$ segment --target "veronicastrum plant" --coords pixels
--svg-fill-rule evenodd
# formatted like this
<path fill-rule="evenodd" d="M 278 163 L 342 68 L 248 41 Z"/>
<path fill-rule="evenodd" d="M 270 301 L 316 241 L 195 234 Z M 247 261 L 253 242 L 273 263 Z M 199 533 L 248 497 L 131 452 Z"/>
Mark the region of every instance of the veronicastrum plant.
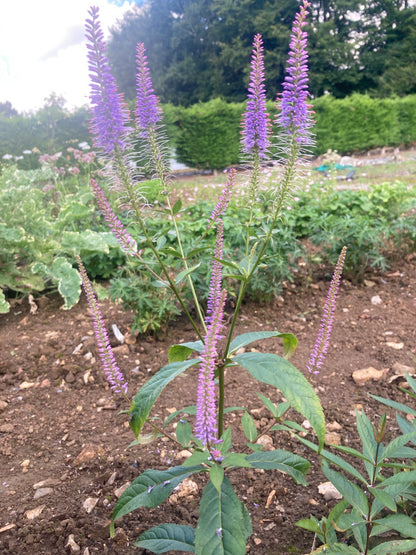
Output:
<path fill-rule="evenodd" d="M 371 555 L 416 552 L 416 532 L 414 504 L 416 500 L 416 449 L 406 444 L 411 443 L 416 444 L 416 428 L 413 420 L 408 420 L 397 413 L 396 418 L 402 433 L 388 441 L 387 418 L 385 413 L 381 416 L 377 426 L 373 425 L 364 412 L 356 411 L 357 428 L 362 445 L 361 451 L 342 445 L 332 447 L 352 458 L 360 465 L 352 465 L 343 458 L 325 449 L 321 450 L 323 473 L 342 495 L 343 499 L 320 521 L 314 516 L 299 521 L 297 525 L 314 533 L 323 545 L 311 553 L 345 553 Z M 416 411 L 407 405 L 372 395 L 373 398 L 414 418 Z M 407 374 L 406 379 L 413 393 L 406 392 L 416 399 L 416 381 Z M 300 441 L 317 452 L 318 446 L 299 436 Z M 341 533 L 343 541 L 337 538 Z M 359 466 L 364 466 L 364 473 Z"/>
<path fill-rule="evenodd" d="M 229 407 L 231 394 L 225 386 L 225 372 L 241 372 L 244 368 L 255 380 L 278 388 L 286 400 L 278 405 L 263 395 L 257 394 L 275 420 L 277 429 L 285 425 L 285 415 L 291 407 L 310 422 L 317 436 L 319 451 L 323 447 L 325 432 L 324 413 L 309 378 L 319 370 L 327 349 L 345 251 L 341 254 L 328 297 L 322 326 L 305 376 L 287 360 L 296 348 L 297 340 L 293 334 L 276 331 L 253 331 L 236 336 L 235 329 L 243 299 L 250 282 L 266 261 L 265 254 L 277 224 L 284 218 L 284 209 L 304 165 L 303 157 L 312 143 L 307 84 L 306 16 L 309 3 L 303 0 L 294 23 L 286 78 L 281 96 L 278 100 L 280 136 L 272 138 L 265 103 L 262 35 L 254 37 L 247 108 L 243 121 L 242 150 L 251 170 L 247 203 L 249 216 L 234 233 L 245 233 L 245 253 L 240 260 L 225 259 L 223 251 L 224 229 L 223 219 L 233 193 L 237 171 L 230 170 L 222 193 L 212 213 L 206 215 L 206 234 L 215 230 L 215 240 L 210 253 L 197 242 L 189 248 L 182 242 L 178 222 L 182 209 L 181 200 L 172 201 L 167 154 L 164 145 L 160 106 L 153 90 L 143 43 L 137 45 L 137 98 L 134 130 L 122 97 L 118 92 L 108 61 L 97 8 L 91 8 L 86 24 L 89 67 L 91 79 L 92 129 L 95 139 L 95 148 L 101 150 L 108 184 L 124 212 L 132 215 L 132 224 L 127 230 L 108 201 L 108 191 L 93 179 L 91 186 L 99 207 L 117 240 L 128 257 L 139 261 L 146 267 L 156 287 L 166 287 L 172 292 L 195 332 L 195 341 L 174 345 L 170 348 L 168 363 L 146 382 L 131 400 L 128 386 L 115 361 L 101 314 L 82 261 L 78 260 L 84 287 L 92 313 L 99 350 L 107 377 L 114 392 L 124 396 L 129 403 L 130 426 L 135 436 L 132 445 L 144 444 L 163 436 L 168 438 L 180 449 L 187 449 L 191 454 L 182 465 L 163 470 L 145 470 L 126 490 L 115 505 L 113 516 L 114 521 L 139 507 L 157 507 L 189 476 L 202 473 L 209 477 L 200 501 L 198 527 L 168 523 L 154 527 L 141 535 L 135 545 L 160 553 L 170 550 L 236 555 L 246 553 L 246 542 L 252 531 L 250 514 L 235 492 L 229 477 L 237 468 L 277 469 L 289 475 L 298 483 L 306 485 L 305 475 L 310 465 L 305 458 L 280 449 L 265 452 L 256 441 L 266 430 L 258 432 L 246 407 Z M 163 390 L 177 377 L 188 370 L 198 372 L 196 404 L 177 411 L 162 423 L 151 417 L 151 410 Z M 176 246 L 167 245 L 163 235 L 152 235 L 146 222 L 151 212 L 143 184 L 150 173 L 159 179 L 163 192 L 157 208 L 171 223 Z M 270 145 L 281 150 L 281 175 L 271 192 L 271 206 L 266 212 L 259 210 L 262 163 L 267 159 Z M 202 305 L 195 287 L 194 277 L 199 257 L 208 255 L 212 262 L 207 304 Z M 248 443 L 239 453 L 233 446 L 231 428 L 225 426 L 224 415 L 229 411 L 243 410 L 241 424 Z M 278 338 L 283 341 L 283 355 L 259 352 L 242 352 L 250 343 L 267 338 Z M 237 282 L 235 307 L 226 324 L 225 314 L 226 298 L 225 279 Z M 175 418 L 177 422 L 174 434 L 169 427 Z M 165 262 L 173 258 L 177 261 L 173 266 Z M 144 249 L 152 255 L 144 257 Z"/>

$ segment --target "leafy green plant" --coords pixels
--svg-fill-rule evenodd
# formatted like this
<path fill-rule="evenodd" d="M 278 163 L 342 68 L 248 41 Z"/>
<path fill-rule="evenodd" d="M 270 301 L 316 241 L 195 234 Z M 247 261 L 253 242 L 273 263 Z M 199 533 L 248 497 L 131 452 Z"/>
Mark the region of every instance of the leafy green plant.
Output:
<path fill-rule="evenodd" d="M 88 186 L 72 181 L 66 181 L 64 186 L 56 181 L 49 168 L 26 171 L 11 167 L 5 170 L 0 179 L 0 205 L 8 208 L 0 212 L 0 288 L 2 292 L 2 311 L 7 310 L 8 304 L 3 293 L 12 291 L 16 294 L 22 295 L 47 290 L 59 291 L 64 298 L 64 306 L 67 310 L 78 301 L 80 293 L 80 277 L 77 269 L 73 268 L 76 254 L 81 254 L 87 258 L 93 255 L 102 258 L 108 268 L 107 256 L 112 248 L 112 253 L 120 253 L 119 245 L 111 233 L 103 230 L 103 226 L 91 201 L 93 196 Z"/>
<path fill-rule="evenodd" d="M 321 451 L 323 473 L 344 498 L 335 506 L 329 514 L 320 521 L 313 517 L 299 521 L 298 525 L 316 534 L 322 544 L 314 553 L 354 553 L 358 554 L 403 553 L 416 550 L 416 530 L 414 515 L 405 513 L 400 507 L 406 499 L 416 500 L 415 493 L 416 467 L 413 461 L 416 457 L 416 449 L 406 445 L 410 442 L 416 443 L 416 429 L 413 425 L 405 426 L 404 433 L 387 442 L 386 413 L 381 417 L 377 426 L 373 426 L 364 412 L 356 412 L 357 429 L 362 443 L 362 452 L 347 446 L 334 446 L 332 447 L 364 464 L 365 474 L 340 456 L 336 455 L 325 449 Z M 316 451 L 317 447 L 309 441 L 299 437 L 304 444 Z M 341 533 L 349 545 L 339 541 L 337 536 Z M 331 465 L 339 468 L 342 472 L 332 469 Z M 390 405 L 389 401 L 385 399 L 384 403 Z"/>

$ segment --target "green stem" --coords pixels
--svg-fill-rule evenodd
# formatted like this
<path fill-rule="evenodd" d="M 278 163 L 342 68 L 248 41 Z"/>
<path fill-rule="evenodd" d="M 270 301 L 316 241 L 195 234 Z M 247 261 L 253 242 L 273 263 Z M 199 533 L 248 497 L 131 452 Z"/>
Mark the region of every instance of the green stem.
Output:
<path fill-rule="evenodd" d="M 195 331 L 199 339 L 203 341 L 203 337 L 189 311 L 183 299 L 178 290 L 157 250 L 154 245 L 152 240 L 149 235 L 144 221 L 142 217 L 140 208 L 136 200 L 130 178 L 121 158 L 119 152 L 115 160 L 119 171 L 119 175 L 122 182 L 128 195 L 129 200 L 132 206 L 141 229 L 146 239 L 147 244 L 152 251 L 161 267 L 163 273 L 170 287 L 180 304 L 185 314 Z"/>
<path fill-rule="evenodd" d="M 246 251 L 246 256 L 250 255 L 249 254 L 249 247 L 251 235 L 250 231 L 253 224 L 254 216 L 254 207 L 257 195 L 258 188 L 259 184 L 260 174 L 260 158 L 258 148 L 254 151 L 253 160 L 253 169 L 251 175 L 249 190 L 249 207 L 250 211 L 249 220 L 247 224 Z"/>
<path fill-rule="evenodd" d="M 292 180 L 296 172 L 296 163 L 299 152 L 299 147 L 294 136 L 293 136 L 289 152 L 289 158 L 284 170 L 284 174 L 281 183 L 278 195 L 274 208 L 274 215 L 265 238 L 260 249 L 248 274 L 240 288 L 233 316 L 230 327 L 224 354 L 225 359 L 228 356 L 229 348 L 234 330 L 245 292 L 249 282 L 260 263 L 271 237 L 273 231 L 280 214 Z"/>
<path fill-rule="evenodd" d="M 166 177 L 166 169 L 164 165 L 162 153 L 157 140 L 156 131 L 154 127 L 149 128 L 149 146 L 154 166 L 157 174 L 162 183 L 163 189 L 169 192 L 169 183 Z M 183 247 L 177 223 L 176 215 L 171 204 L 169 194 L 167 196 L 167 204 L 174 226 L 179 249 L 185 269 L 188 270 L 189 268 Z M 206 334 L 206 326 L 204 317 L 202 311 L 195 289 L 191 275 L 187 274 L 187 279 L 200 322 Z"/>

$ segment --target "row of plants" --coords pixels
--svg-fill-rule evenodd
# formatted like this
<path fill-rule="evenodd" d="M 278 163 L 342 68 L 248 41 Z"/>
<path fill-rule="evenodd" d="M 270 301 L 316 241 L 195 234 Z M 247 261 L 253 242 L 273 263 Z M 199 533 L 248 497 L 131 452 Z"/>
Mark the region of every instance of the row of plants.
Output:
<path fill-rule="evenodd" d="M 154 288 L 154 279 L 149 276 L 145 264 L 152 256 L 145 239 L 137 229 L 130 229 L 143 253 L 141 259 L 128 260 L 108 229 L 94 203 L 88 179 L 98 166 L 80 162 L 80 173 L 63 175 L 52 159 L 39 170 L 18 170 L 15 166 L 6 169 L 0 179 L 0 204 L 5 207 L 0 216 L 0 288 L 3 292 L 2 311 L 9 310 L 4 296 L 39 294 L 58 290 L 63 297 L 65 309 L 79 301 L 81 279 L 75 265 L 75 255 L 81 255 L 91 277 L 96 280 L 110 280 L 109 294 L 113 300 L 121 299 L 125 307 L 135 312 L 134 328 L 142 333 L 157 332 L 173 317 L 180 312 L 174 299 L 165 287 Z M 283 281 L 310 279 L 315 269 L 327 268 L 334 263 L 343 245 L 349 245 L 344 270 L 348 279 L 361 282 L 367 272 L 373 270 L 385 271 L 391 262 L 415 248 L 416 236 L 414 189 L 399 182 L 376 185 L 369 190 L 338 190 L 316 175 L 308 186 L 302 188 L 291 202 L 292 208 L 274 231 L 262 266 L 252 279 L 247 292 L 249 299 L 265 301 L 280 293 Z M 209 261 L 199 261 L 200 253 L 211 249 L 216 237 L 212 230 L 206 231 L 207 218 L 214 206 L 211 201 L 202 200 L 192 205 L 185 205 L 178 210 L 178 229 L 187 248 L 202 236 L 190 265 L 200 264 L 194 271 L 195 286 L 202 300 L 207 298 Z M 142 188 L 154 206 L 146 209 L 153 215 L 149 221 L 149 231 L 156 244 L 164 246 L 171 265 L 178 268 L 181 262 L 174 252 L 176 236 L 171 232 L 169 220 L 157 212 L 163 196 L 159 180 L 142 182 Z M 248 210 L 236 196 L 223 220 L 225 231 L 235 229 Z M 247 246 L 241 234 L 231 234 L 225 239 L 224 250 L 226 259 L 241 255 Z M 268 213 L 269 201 L 266 185 L 258 211 Z M 231 299 L 238 293 L 229 279 L 226 283 Z M 299 261 L 307 262 L 308 274 L 302 273 Z M 313 255 L 306 245 L 307 239 L 314 244 Z M 153 259 L 156 274 L 160 270 Z M 192 184 L 187 184 L 188 190 L 193 190 Z"/>
<path fill-rule="evenodd" d="M 334 148 L 341 154 L 360 152 L 379 147 L 409 145 L 416 142 L 416 95 L 379 99 L 358 93 L 342 99 L 327 95 L 314 99 L 312 103 L 315 116 L 316 154 L 322 154 Z M 240 162 L 241 119 L 245 108 L 245 103 L 228 103 L 218 98 L 204 103 L 199 103 L 186 108 L 169 104 L 164 106 L 164 122 L 172 150 L 176 152 L 177 160 L 192 168 L 221 169 Z M 88 111 L 84 109 L 72 114 L 62 112 L 54 121 L 46 106 L 42 111 L 43 117 L 26 116 L 0 117 L 0 157 L 4 163 L 8 160 L 18 164 L 19 169 L 35 169 L 40 165 L 36 153 L 47 150 L 55 152 L 75 145 L 82 138 L 88 137 Z M 38 129 L 48 128 L 42 121 L 52 119 L 56 130 L 52 138 L 40 133 Z M 272 123 L 276 115 L 275 102 L 267 101 L 267 109 Z"/>

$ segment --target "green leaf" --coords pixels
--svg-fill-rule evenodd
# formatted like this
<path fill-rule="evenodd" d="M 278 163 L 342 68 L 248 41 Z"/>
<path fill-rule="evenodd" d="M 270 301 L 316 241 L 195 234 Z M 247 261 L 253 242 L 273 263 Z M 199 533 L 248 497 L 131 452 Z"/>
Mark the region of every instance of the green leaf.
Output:
<path fill-rule="evenodd" d="M 196 405 L 192 405 L 176 411 L 169 415 L 169 416 L 165 421 L 162 427 L 166 427 L 169 422 L 174 419 L 177 415 L 181 414 L 194 415 L 196 414 Z"/>
<path fill-rule="evenodd" d="M 199 359 L 190 359 L 192 360 L 173 362 L 164 367 L 160 370 L 147 382 L 139 390 L 133 399 L 130 410 L 130 427 L 137 438 L 155 402 L 165 387 L 176 377 L 190 367 L 199 363 Z"/>
<path fill-rule="evenodd" d="M 0 313 L 8 313 L 10 309 L 10 305 L 6 300 L 3 290 L 0 287 Z"/>
<path fill-rule="evenodd" d="M 356 413 L 357 429 L 361 439 L 363 447 L 363 453 L 370 459 L 371 463 L 377 462 L 375 460 L 377 449 L 377 443 L 374 436 L 374 432 L 371 423 L 367 417 L 364 412 L 360 413 L 357 410 Z"/>
<path fill-rule="evenodd" d="M 322 466 L 322 470 L 324 474 L 328 479 L 348 502 L 355 507 L 360 514 L 365 518 L 367 518 L 369 509 L 368 505 L 368 501 L 362 490 L 355 484 L 351 482 L 340 473 L 330 469 L 326 461 L 323 461 Z"/>
<path fill-rule="evenodd" d="M 278 414 L 277 408 L 276 407 L 272 401 L 263 395 L 257 392 L 257 395 L 266 407 L 271 413 L 274 418 L 276 418 Z M 290 406 L 289 402 L 288 405 Z"/>
<path fill-rule="evenodd" d="M 184 279 L 193 272 L 199 267 L 201 263 L 199 261 L 199 263 L 190 268 L 188 268 L 180 272 L 177 276 L 175 280 L 176 285 L 177 285 Z"/>
<path fill-rule="evenodd" d="M 171 550 L 174 550 L 194 553 L 195 530 L 191 527 L 186 525 L 170 524 L 170 523 L 157 526 L 141 534 L 134 545 L 151 551 L 157 554 L 164 553 Z"/>
<path fill-rule="evenodd" d="M 410 441 L 414 440 L 416 437 L 416 429 L 408 434 L 401 435 L 392 440 L 385 448 L 383 454 L 383 458 L 396 458 L 398 457 L 403 458 L 403 454 L 401 449 L 404 445 Z"/>
<path fill-rule="evenodd" d="M 371 535 L 378 535 L 389 531 L 394 530 L 398 532 L 404 537 L 416 539 L 416 525 L 414 520 L 412 517 L 402 514 L 393 514 L 373 521 L 375 526 L 372 531 Z"/>
<path fill-rule="evenodd" d="M 289 475 L 299 484 L 308 485 L 304 477 L 310 467 L 309 461 L 295 454 L 278 449 L 271 451 L 259 452 L 253 453 L 247 456 L 246 459 L 254 468 L 271 469 L 277 469 Z"/>
<path fill-rule="evenodd" d="M 236 352 L 241 348 L 253 342 L 264 339 L 275 337 L 279 337 L 283 339 L 284 349 L 284 357 L 289 358 L 294 352 L 298 343 L 297 337 L 289 333 L 281 333 L 277 331 L 260 331 L 258 332 L 250 332 L 242 334 L 234 338 L 230 345 L 229 352 L 229 356 Z"/>
<path fill-rule="evenodd" d="M 203 492 L 200 504 L 198 524 L 195 534 L 195 552 L 199 555 L 244 555 L 246 551 L 246 541 L 252 532 L 250 518 L 247 510 L 238 498 L 228 478 L 224 477 L 219 493 L 210 480 Z"/>
<path fill-rule="evenodd" d="M 175 202 L 175 203 L 172 209 L 173 216 L 174 215 L 175 215 L 180 212 L 180 211 L 182 207 L 182 202 L 180 198 Z"/>
<path fill-rule="evenodd" d="M 416 540 L 392 540 L 394 541 L 389 541 L 379 544 L 368 552 L 369 555 L 384 555 L 382 554 L 391 555 L 397 553 L 399 554 L 411 551 L 411 550 L 416 549 Z"/>
<path fill-rule="evenodd" d="M 310 423 L 314 429 L 318 439 L 320 450 L 323 446 L 326 432 L 324 414 L 319 399 L 312 386 L 297 368 L 296 368 L 286 359 L 270 353 L 259 353 L 243 353 L 234 357 L 233 361 L 246 369 L 255 378 L 260 382 L 269 384 L 278 388 L 294 409 L 301 413 Z"/>
<path fill-rule="evenodd" d="M 191 467 L 177 466 L 164 471 L 148 469 L 132 482 L 132 484 L 125 490 L 120 498 L 115 505 L 113 513 L 113 520 L 116 520 L 140 507 L 145 507 L 152 508 L 161 504 L 184 479 L 195 473 L 206 470 L 202 465 L 197 465 Z"/>
<path fill-rule="evenodd" d="M 367 485 L 367 482 L 364 477 L 360 474 L 358 470 L 356 469 L 349 463 L 340 457 L 324 449 L 320 453 L 323 458 L 328 461 L 341 468 L 363 483 Z M 318 446 L 314 444 L 308 440 L 299 436 L 296 436 L 299 441 L 307 446 L 315 452 L 318 453 Z"/>
<path fill-rule="evenodd" d="M 191 426 L 188 422 L 184 420 L 180 420 L 177 424 L 176 430 L 175 431 L 177 440 L 181 443 L 184 448 L 188 447 L 191 441 L 193 435 Z"/>
<path fill-rule="evenodd" d="M 410 485 L 416 481 L 416 470 L 412 471 L 405 471 L 397 473 L 390 477 L 385 479 L 378 487 L 382 487 L 384 488 L 387 486 L 401 484 L 406 484 Z"/>
<path fill-rule="evenodd" d="M 410 414 L 416 416 L 416 410 L 415 410 L 408 406 L 404 404 L 400 403 L 374 395 L 370 394 L 371 397 L 386 405 L 390 407 L 401 411 L 407 414 Z"/>
<path fill-rule="evenodd" d="M 53 262 L 50 268 L 42 264 L 33 265 L 33 272 L 42 271 L 48 275 L 58 286 L 58 290 L 65 302 L 63 307 L 66 311 L 77 303 L 79 299 L 81 291 L 81 277 L 78 271 L 74 268 L 72 266 L 66 258 L 58 257 Z"/>
<path fill-rule="evenodd" d="M 242 467 L 251 468 L 252 466 L 247 460 L 248 456 L 241 453 L 227 453 L 223 462 L 223 463 L 225 467 Z"/>
<path fill-rule="evenodd" d="M 381 489 L 374 488 L 369 486 L 369 490 L 374 496 L 383 506 L 388 508 L 389 509 L 394 512 L 396 512 L 397 508 L 396 504 L 393 497 L 389 494 Z M 374 516 L 373 513 L 372 511 L 372 516 Z"/>
<path fill-rule="evenodd" d="M 248 412 L 244 412 L 244 413 L 241 420 L 242 424 L 243 431 L 246 437 L 249 442 L 253 442 L 256 440 L 257 436 L 257 430 L 255 425 L 254 420 Z"/>
<path fill-rule="evenodd" d="M 318 535 L 322 535 L 322 532 L 319 526 L 314 520 L 310 519 L 301 519 L 295 523 L 295 525 L 312 532 Z"/>
<path fill-rule="evenodd" d="M 332 524 L 337 523 L 340 518 L 345 512 L 345 511 L 349 505 L 349 503 L 347 500 L 343 499 L 335 505 L 328 515 L 327 520 Z"/>
<path fill-rule="evenodd" d="M 218 448 L 223 455 L 227 454 L 226 453 L 230 448 L 232 444 L 232 434 L 231 429 L 229 426 L 223 433 L 221 437 L 222 441 L 218 444 Z"/>
<path fill-rule="evenodd" d="M 221 465 L 217 464 L 214 464 L 210 469 L 210 479 L 212 483 L 220 495 L 221 491 L 221 488 L 224 477 L 224 469 Z"/>
<path fill-rule="evenodd" d="M 210 458 L 210 454 L 209 451 L 205 450 L 206 451 L 194 451 L 191 456 L 187 458 L 184 462 L 182 466 L 186 467 L 201 464 L 207 464 Z"/>
<path fill-rule="evenodd" d="M 168 359 L 169 363 L 181 361 L 185 361 L 194 351 L 202 352 L 204 345 L 201 341 L 196 341 L 194 342 L 189 342 L 181 344 L 173 345 L 169 348 Z"/>

